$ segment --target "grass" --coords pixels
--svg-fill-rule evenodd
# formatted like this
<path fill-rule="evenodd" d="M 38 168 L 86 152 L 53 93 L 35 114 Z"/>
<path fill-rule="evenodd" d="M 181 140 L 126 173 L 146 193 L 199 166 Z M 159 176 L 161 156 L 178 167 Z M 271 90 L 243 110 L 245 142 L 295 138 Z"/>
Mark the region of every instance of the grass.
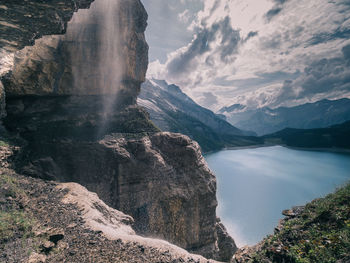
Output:
<path fill-rule="evenodd" d="M 281 230 L 270 236 L 265 239 L 261 250 L 254 254 L 250 262 L 264 262 L 268 261 L 272 262 L 311 263 L 317 262 L 328 263 L 341 262 L 338 260 L 350 260 L 350 183 L 324 198 L 317 199 L 306 205 L 302 213 L 294 218 L 286 220 Z"/>
<path fill-rule="evenodd" d="M 9 147 L 9 146 L 8 142 L 1 140 L 0 141 L 0 147 Z"/>
<path fill-rule="evenodd" d="M 2 192 L 4 193 L 5 197 L 9 197 L 10 196 L 14 198 L 19 197 L 24 194 L 24 192 L 18 185 L 16 178 L 15 178 L 12 176 L 4 174 L 0 174 L 0 186 L 3 190 Z"/>
<path fill-rule="evenodd" d="M 32 228 L 34 224 L 34 220 L 26 213 L 22 211 L 13 210 L 11 211 L 0 211 L 0 240 L 5 241 L 10 239 L 16 236 L 19 236 L 19 238 L 27 238 L 31 237 L 33 233 Z"/>
<path fill-rule="evenodd" d="M 12 237 L 27 238 L 32 234 L 32 226 L 34 225 L 34 221 L 31 216 L 27 213 L 21 210 L 16 209 L 8 203 L 9 207 L 4 207 L 0 213 L 0 239 L 1 243 L 12 238 Z M 17 198 L 21 198 L 25 194 L 23 189 L 21 189 L 16 178 L 12 176 L 4 174 L 0 174 L 0 185 L 1 189 L 0 194 L 2 194 L 5 198 L 12 197 L 13 199 Z"/>

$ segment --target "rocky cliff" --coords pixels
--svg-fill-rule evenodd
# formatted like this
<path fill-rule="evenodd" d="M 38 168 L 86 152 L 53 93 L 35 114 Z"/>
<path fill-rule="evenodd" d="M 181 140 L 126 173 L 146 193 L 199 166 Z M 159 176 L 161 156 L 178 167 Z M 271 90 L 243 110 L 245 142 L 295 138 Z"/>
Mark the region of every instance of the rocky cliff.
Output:
<path fill-rule="evenodd" d="M 79 10 L 70 22 L 65 35 L 47 36 L 36 41 L 34 46 L 26 47 L 15 54 L 14 59 L 15 67 L 2 78 L 6 89 L 7 97 L 16 97 L 26 95 L 40 96 L 87 95 L 115 94 L 116 97 L 124 97 L 118 100 L 126 101 L 135 99 L 140 90 L 140 85 L 144 80 L 148 62 L 148 46 L 145 40 L 144 33 L 147 23 L 147 14 L 139 1 L 117 1 L 115 5 L 111 0 L 101 0 L 92 4 L 90 10 Z"/>
<path fill-rule="evenodd" d="M 163 240 L 142 237 L 136 234 L 132 227 L 134 220 L 129 216 L 108 206 L 94 193 L 90 192 L 81 185 L 74 183 L 68 183 L 46 182 L 42 180 L 18 175 L 10 168 L 12 155 L 17 149 L 10 144 L 0 141 L 0 227 L 0 261 L 9 263 L 26 262 L 30 263 L 67 262 L 113 262 L 124 263 L 167 262 L 178 263 L 182 262 L 191 263 L 208 263 L 215 262 L 196 255 L 191 255 L 186 251 Z"/>
<path fill-rule="evenodd" d="M 68 21 L 72 19 L 73 13 L 82 8 L 88 8 L 93 0 L 72 0 L 32 1 L 27 1 L 23 5 L 23 1 L 15 0 L 3 0 L 0 4 L 0 30 L 1 34 L 0 44 L 0 48 L 11 52 L 19 50 L 26 46 L 34 44 L 34 41 L 44 35 L 60 34 L 65 33 Z"/>
<path fill-rule="evenodd" d="M 6 97 L 6 117 L 4 121 L 6 128 L 21 146 L 15 165 L 17 172 L 34 177 L 65 182 L 78 182 L 95 192 L 109 205 L 134 217 L 136 231 L 147 236 L 162 238 L 193 252 L 212 258 L 228 261 L 236 249 L 234 243 L 216 217 L 216 184 L 214 175 L 210 172 L 203 159 L 198 144 L 181 134 L 161 133 L 149 120 L 148 113 L 134 103 L 147 69 L 147 45 L 144 38 L 147 14 L 139 0 L 116 1 L 106 0 L 96 0 L 89 9 L 78 12 L 68 26 L 66 35 L 45 37 L 36 41 L 34 46 L 28 47 L 16 53 L 9 71 L 3 70 L 2 80 Z M 32 2 L 21 9 L 24 17 L 31 15 L 32 7 Z M 6 12 L 17 6 L 5 3 Z M 4 33 L 2 41 L 11 41 Z M 17 46 L 29 44 L 19 40 Z M 73 11 L 67 4 L 67 13 Z M 48 34 L 44 29 L 39 35 Z M 63 33 L 58 30 L 49 33 Z M 1 23 L 0 27 L 9 27 Z"/>

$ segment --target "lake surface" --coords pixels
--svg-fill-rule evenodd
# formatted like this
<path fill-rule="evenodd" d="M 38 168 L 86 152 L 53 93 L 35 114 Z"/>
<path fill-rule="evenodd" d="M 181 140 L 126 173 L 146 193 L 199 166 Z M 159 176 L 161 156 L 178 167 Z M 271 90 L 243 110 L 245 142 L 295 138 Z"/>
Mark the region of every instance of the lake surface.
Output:
<path fill-rule="evenodd" d="M 226 150 L 206 155 L 205 157 L 211 170 L 216 174 L 218 186 L 218 213 L 230 233 L 234 238 L 238 246 L 255 244 L 267 235 L 272 234 L 274 228 L 282 217 L 281 211 L 296 205 L 302 205 L 316 198 L 324 196 L 350 180 L 350 154 L 296 150 L 278 146 L 251 149 L 233 150 Z"/>

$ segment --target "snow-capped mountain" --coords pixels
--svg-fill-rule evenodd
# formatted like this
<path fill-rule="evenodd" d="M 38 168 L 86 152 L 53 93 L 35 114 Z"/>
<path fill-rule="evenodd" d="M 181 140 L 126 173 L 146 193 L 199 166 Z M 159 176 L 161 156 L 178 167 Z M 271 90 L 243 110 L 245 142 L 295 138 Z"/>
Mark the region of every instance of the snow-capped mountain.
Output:
<path fill-rule="evenodd" d="M 259 135 L 263 135 L 276 132 L 283 129 L 288 128 L 307 129 L 322 128 L 341 123 L 350 120 L 350 99 L 343 98 L 345 99 L 333 100 L 323 100 L 313 103 L 309 103 L 289 108 L 285 107 L 281 107 L 274 109 L 266 107 L 258 109 L 249 109 L 243 105 L 237 104 L 228 107 L 224 107 L 218 111 L 218 114 L 225 116 L 227 121 L 239 129 L 255 131 Z"/>
<path fill-rule="evenodd" d="M 256 144 L 257 139 L 245 137 L 255 135 L 254 133 L 241 130 L 236 128 L 226 121 L 220 116 L 207 109 L 202 107 L 197 104 L 189 97 L 181 91 L 180 87 L 172 84 L 169 85 L 166 81 L 152 79 L 146 81 L 142 86 L 141 92 L 138 98 L 138 104 L 146 108 L 151 115 L 151 119 L 161 130 L 182 133 L 188 135 L 199 143 L 204 151 L 219 149 L 228 146 L 234 146 Z"/>

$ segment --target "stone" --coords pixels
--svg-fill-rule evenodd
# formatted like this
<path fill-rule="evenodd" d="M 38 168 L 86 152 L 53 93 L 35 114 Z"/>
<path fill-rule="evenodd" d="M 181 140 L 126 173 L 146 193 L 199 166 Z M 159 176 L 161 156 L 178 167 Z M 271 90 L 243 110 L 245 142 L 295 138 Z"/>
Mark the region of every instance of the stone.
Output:
<path fill-rule="evenodd" d="M 295 207 L 291 207 L 293 208 L 288 210 L 283 210 L 282 213 L 282 215 L 292 218 L 297 216 L 301 214 L 303 211 L 305 207 L 303 206 L 293 206 Z"/>
<path fill-rule="evenodd" d="M 88 8 L 93 0 L 56 0 L 41 2 L 43 1 L 27 1 L 24 5 L 22 0 L 1 0 L 0 17 L 1 22 L 0 27 L 0 49 L 2 48 L 11 52 L 19 50 L 26 46 L 33 44 L 35 39 L 42 37 L 43 35 L 62 34 L 66 31 L 67 22 L 72 18 L 74 12 L 81 8 Z"/>
<path fill-rule="evenodd" d="M 55 246 L 55 244 L 53 242 L 49 241 L 45 241 L 41 246 L 41 252 L 45 253 L 46 254 L 50 253 L 51 251 Z"/>
<path fill-rule="evenodd" d="M 45 263 L 46 261 L 46 256 L 42 254 L 39 254 L 34 252 L 29 256 L 28 263 Z"/>
<path fill-rule="evenodd" d="M 6 110 L 5 107 L 6 109 L 5 95 L 5 91 L 2 83 L 0 80 L 0 120 L 6 116 Z"/>
<path fill-rule="evenodd" d="M 225 227 L 219 218 L 217 218 L 216 230 L 218 241 L 219 255 L 217 259 L 221 261 L 228 262 L 232 260 L 233 256 L 238 249 L 233 239 L 228 233 Z"/>
<path fill-rule="evenodd" d="M 42 140 L 42 144 L 31 157 L 42 159 L 48 156 L 59 170 L 51 171 L 52 179 L 65 182 L 78 182 L 85 186 L 91 191 L 96 192 L 101 199 L 114 208 L 132 216 L 135 220 L 134 227 L 138 233 L 167 240 L 194 253 L 199 253 L 207 257 L 214 257 L 218 251 L 216 229 L 216 181 L 206 164 L 197 143 L 182 134 L 162 133 L 156 133 L 152 135 L 133 138 L 122 138 L 123 134 L 108 136 L 104 139 L 97 142 L 58 141 L 52 142 Z M 35 170 L 31 170 L 31 176 L 40 177 L 45 177 L 44 168 L 39 167 Z M 38 165 L 42 164 L 33 159 L 29 163 Z M 28 171 L 24 165 L 22 172 Z"/>
<path fill-rule="evenodd" d="M 32 95 L 46 96 L 51 95 L 95 95 L 115 93 L 134 102 L 140 90 L 140 84 L 144 81 L 148 63 L 148 46 L 145 40 L 144 33 L 147 23 L 147 13 L 139 0 L 121 1 L 119 5 L 115 7 L 117 14 L 113 14 L 114 21 L 108 22 L 115 24 L 117 32 L 104 32 L 103 28 L 111 25 L 104 25 L 105 21 L 101 21 L 102 12 L 107 12 L 101 6 L 102 2 L 98 5 L 94 3 L 88 11 L 75 14 L 72 21 L 68 25 L 67 33 L 65 35 L 47 36 L 36 41 L 34 46 L 26 47 L 15 54 L 15 61 L 13 70 L 3 77 L 7 96 Z M 114 51 L 108 46 L 111 40 L 118 50 Z M 120 37 L 115 39 L 107 34 L 113 34 Z M 112 76 L 107 72 L 113 68 Z M 110 49 L 113 53 L 107 54 Z M 111 81 L 106 83 L 106 79 Z M 88 18 L 89 23 L 85 22 Z M 108 61 L 109 57 L 113 60 Z"/>

